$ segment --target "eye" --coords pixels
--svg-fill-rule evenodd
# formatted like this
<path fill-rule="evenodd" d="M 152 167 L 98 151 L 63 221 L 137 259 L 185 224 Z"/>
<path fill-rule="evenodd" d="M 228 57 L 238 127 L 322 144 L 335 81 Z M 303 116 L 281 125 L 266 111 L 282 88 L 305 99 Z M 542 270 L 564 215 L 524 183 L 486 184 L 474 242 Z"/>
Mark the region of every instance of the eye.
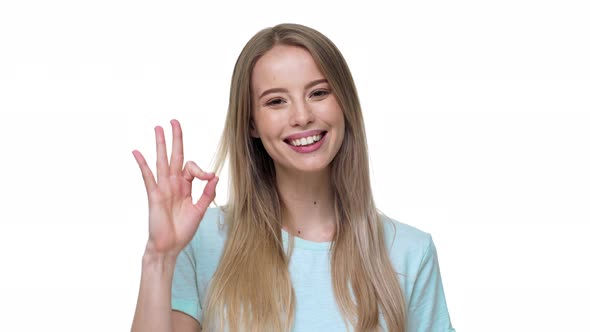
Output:
<path fill-rule="evenodd" d="M 268 106 L 277 106 L 282 104 L 283 102 L 284 104 L 284 100 L 283 100 L 279 98 L 275 98 L 268 101 L 265 105 Z"/>
<path fill-rule="evenodd" d="M 316 90 L 314 91 L 313 91 L 310 97 L 321 97 L 329 95 L 332 92 L 328 90 Z"/>

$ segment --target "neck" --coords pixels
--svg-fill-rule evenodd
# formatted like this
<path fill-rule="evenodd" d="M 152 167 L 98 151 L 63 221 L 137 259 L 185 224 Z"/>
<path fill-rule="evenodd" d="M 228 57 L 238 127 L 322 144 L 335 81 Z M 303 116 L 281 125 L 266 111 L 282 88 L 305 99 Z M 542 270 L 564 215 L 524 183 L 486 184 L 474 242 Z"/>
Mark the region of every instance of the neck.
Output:
<path fill-rule="evenodd" d="M 330 171 L 329 167 L 319 172 L 311 173 L 298 173 L 290 172 L 277 168 L 276 176 L 279 195 L 281 196 L 284 211 L 283 228 L 290 233 L 294 235 L 310 241 L 323 242 L 331 241 L 335 231 L 336 219 L 335 221 L 333 190 L 331 184 Z"/>

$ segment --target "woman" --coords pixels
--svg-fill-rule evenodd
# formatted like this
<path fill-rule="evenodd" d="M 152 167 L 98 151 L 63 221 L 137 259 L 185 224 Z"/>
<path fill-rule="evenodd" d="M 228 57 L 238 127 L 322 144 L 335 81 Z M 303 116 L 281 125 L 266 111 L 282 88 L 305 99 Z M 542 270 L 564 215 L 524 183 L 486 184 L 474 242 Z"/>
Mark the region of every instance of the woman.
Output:
<path fill-rule="evenodd" d="M 149 199 L 149 238 L 143 260 L 139 297 L 132 331 L 199 331 L 202 325 L 203 331 L 344 331 L 348 327 L 356 331 L 453 331 L 448 315 L 434 246 L 428 234 L 381 215 L 375 207 L 370 186 L 368 157 L 361 108 L 351 74 L 342 55 L 329 39 L 313 29 L 296 24 L 283 24 L 260 31 L 249 41 L 238 58 L 232 78 L 229 108 L 215 168 L 217 173 L 229 156 L 230 186 L 228 204 L 222 208 L 208 208 L 214 197 L 218 178 L 212 173 L 205 173 L 193 162 L 183 163 L 182 133 L 179 122 L 172 119 L 173 141 L 169 165 L 162 127 L 156 127 L 157 157 L 157 183 L 141 154 L 133 151 L 142 173 Z M 195 177 L 207 182 L 201 198 L 193 205 L 191 183 Z"/>

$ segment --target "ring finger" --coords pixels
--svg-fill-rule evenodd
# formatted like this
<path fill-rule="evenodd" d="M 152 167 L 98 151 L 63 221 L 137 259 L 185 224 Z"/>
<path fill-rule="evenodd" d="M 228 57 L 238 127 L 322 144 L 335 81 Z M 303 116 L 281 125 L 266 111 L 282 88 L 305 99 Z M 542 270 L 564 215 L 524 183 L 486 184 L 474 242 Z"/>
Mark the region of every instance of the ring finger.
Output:
<path fill-rule="evenodd" d="M 161 126 L 156 126 L 155 129 L 156 140 L 157 156 L 157 178 L 158 184 L 163 179 L 169 176 L 169 167 L 166 146 L 165 138 L 163 130 Z"/>

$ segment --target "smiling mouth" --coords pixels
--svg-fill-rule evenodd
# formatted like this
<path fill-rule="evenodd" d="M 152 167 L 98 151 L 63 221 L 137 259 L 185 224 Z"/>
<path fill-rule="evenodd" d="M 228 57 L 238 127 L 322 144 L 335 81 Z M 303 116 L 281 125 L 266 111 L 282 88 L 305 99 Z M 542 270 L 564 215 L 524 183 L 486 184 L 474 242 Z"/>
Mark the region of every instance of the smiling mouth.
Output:
<path fill-rule="evenodd" d="M 290 145 L 295 146 L 305 146 L 313 144 L 316 142 L 320 141 L 327 132 L 322 132 L 321 134 L 315 135 L 311 135 L 307 137 L 297 139 L 289 140 L 284 140 L 284 142 Z"/>

